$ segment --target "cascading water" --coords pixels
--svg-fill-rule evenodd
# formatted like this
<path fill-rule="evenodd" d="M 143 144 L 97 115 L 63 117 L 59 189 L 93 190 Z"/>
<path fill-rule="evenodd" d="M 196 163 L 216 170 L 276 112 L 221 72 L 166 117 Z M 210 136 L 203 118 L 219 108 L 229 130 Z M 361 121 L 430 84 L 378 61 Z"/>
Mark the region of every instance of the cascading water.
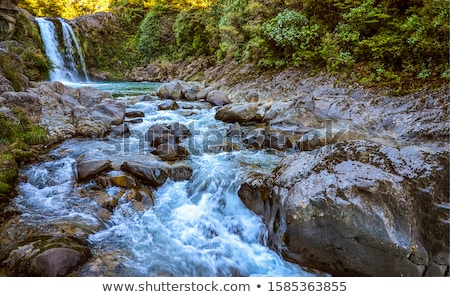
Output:
<path fill-rule="evenodd" d="M 131 135 L 124 139 L 68 140 L 51 153 L 54 159 L 22 170 L 25 181 L 19 185 L 19 195 L 15 200 L 15 205 L 20 212 L 23 220 L 36 225 L 49 224 L 71 224 L 85 230 L 96 230 L 89 236 L 90 248 L 93 255 L 90 261 L 80 267 L 74 276 L 293 276 L 312 276 L 316 275 L 285 261 L 267 246 L 268 233 L 261 219 L 244 206 L 237 194 L 238 187 L 244 177 L 244 170 L 268 172 L 279 162 L 282 156 L 262 151 L 258 152 L 244 150 L 227 153 L 216 153 L 208 151 L 208 147 L 215 144 L 217 134 L 224 135 L 228 127 L 214 118 L 215 110 L 200 102 L 179 103 L 180 111 L 158 111 L 157 101 L 132 104 L 127 107 L 145 112 L 143 122 L 130 125 Z M 149 126 L 156 123 L 167 124 L 173 122 L 186 123 L 193 135 L 183 143 L 192 153 L 184 162 L 193 169 L 192 178 L 186 181 L 167 180 L 165 184 L 154 191 L 155 205 L 147 209 L 137 211 L 135 204 L 126 198 L 119 188 L 111 186 L 101 191 L 109 196 L 118 197 L 118 203 L 110 217 L 106 219 L 98 215 L 98 206 L 93 198 L 80 197 L 81 193 L 96 183 L 76 184 L 72 167 L 79 156 L 111 160 L 115 164 L 121 164 L 125 161 L 152 161 L 142 139 Z"/>
<path fill-rule="evenodd" d="M 80 45 L 72 28 L 64 19 L 60 18 L 56 19 L 40 18 L 35 18 L 39 26 L 46 54 L 52 63 L 53 68 L 50 73 L 50 81 L 56 81 L 73 82 L 88 81 L 88 77 L 85 62 Z M 58 33 L 60 29 L 61 34 Z"/>

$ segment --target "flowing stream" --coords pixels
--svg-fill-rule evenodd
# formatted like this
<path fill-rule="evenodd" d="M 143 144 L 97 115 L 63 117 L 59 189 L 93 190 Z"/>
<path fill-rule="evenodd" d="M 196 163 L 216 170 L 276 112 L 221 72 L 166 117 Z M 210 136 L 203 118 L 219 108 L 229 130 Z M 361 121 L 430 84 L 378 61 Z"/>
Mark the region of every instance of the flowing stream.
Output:
<path fill-rule="evenodd" d="M 19 186 L 19 195 L 14 202 L 24 218 L 35 225 L 50 222 L 74 222 L 83 228 L 95 230 L 89 237 L 90 247 L 93 253 L 92 260 L 78 270 L 76 275 L 84 276 L 315 276 L 300 267 L 285 261 L 276 253 L 267 247 L 267 231 L 261 219 L 244 206 L 237 194 L 238 188 L 247 170 L 269 172 L 283 156 L 270 152 L 245 150 L 219 153 L 211 152 L 210 147 L 219 142 L 229 126 L 214 119 L 216 109 L 201 102 L 178 102 L 180 109 L 173 111 L 159 111 L 157 107 L 158 101 L 151 101 L 131 103 L 130 99 L 140 94 L 153 93 L 158 84 L 144 83 L 103 83 L 89 85 L 111 91 L 116 98 L 128 102 L 127 109 L 144 111 L 145 115 L 141 123 L 130 124 L 131 136 L 119 139 L 68 139 L 51 153 L 51 160 L 25 168 L 21 172 L 24 181 Z M 155 123 L 183 122 L 193 134 L 184 144 L 191 154 L 184 162 L 194 170 L 190 180 L 175 182 L 169 179 L 165 184 L 155 190 L 155 206 L 147 209 L 137 211 L 131 202 L 122 197 L 110 217 L 106 218 L 99 216 L 93 199 L 82 198 L 79 193 L 88 185 L 76 184 L 73 169 L 76 158 L 87 155 L 108 159 L 117 164 L 130 160 L 151 161 L 147 148 L 142 139 L 149 126 Z M 108 194 L 121 198 L 118 187 L 106 188 Z"/>

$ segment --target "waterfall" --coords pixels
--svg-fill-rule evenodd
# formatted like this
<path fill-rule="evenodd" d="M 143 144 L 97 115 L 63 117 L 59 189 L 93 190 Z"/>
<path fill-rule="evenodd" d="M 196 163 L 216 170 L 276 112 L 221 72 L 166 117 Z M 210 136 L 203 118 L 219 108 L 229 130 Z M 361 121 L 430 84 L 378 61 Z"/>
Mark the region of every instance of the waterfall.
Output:
<path fill-rule="evenodd" d="M 71 82 L 88 81 L 88 77 L 85 63 L 80 44 L 78 42 L 71 26 L 62 18 L 55 19 L 43 18 L 36 18 L 40 29 L 42 39 L 44 44 L 45 52 L 47 56 L 53 64 L 53 68 L 50 73 L 50 81 L 66 81 Z"/>

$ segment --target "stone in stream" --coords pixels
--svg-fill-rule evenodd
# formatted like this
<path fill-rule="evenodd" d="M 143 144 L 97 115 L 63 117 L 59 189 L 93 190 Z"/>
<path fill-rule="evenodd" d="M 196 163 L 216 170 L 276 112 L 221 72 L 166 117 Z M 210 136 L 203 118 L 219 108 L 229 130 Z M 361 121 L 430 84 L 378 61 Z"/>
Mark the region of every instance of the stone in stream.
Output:
<path fill-rule="evenodd" d="M 179 108 L 179 107 L 176 101 L 172 100 L 165 100 L 158 104 L 158 110 L 178 110 Z"/>
<path fill-rule="evenodd" d="M 65 276 L 87 260 L 89 254 L 86 250 L 81 252 L 70 248 L 62 247 L 55 247 L 47 250 L 41 253 L 32 259 L 30 263 L 30 270 L 31 274 L 36 276 L 51 277 L 58 277 Z"/>
<path fill-rule="evenodd" d="M 169 161 L 173 161 L 185 159 L 189 156 L 189 151 L 181 145 L 168 143 L 163 143 L 159 145 L 158 145 L 155 150 L 151 152 L 153 154 L 159 156 L 162 160 Z"/>
<path fill-rule="evenodd" d="M 168 177 L 168 174 L 164 168 L 156 166 L 156 165 L 140 163 L 136 162 L 125 162 L 121 165 L 120 169 L 126 172 L 130 173 L 134 175 L 141 180 L 144 184 L 148 184 L 154 187 L 158 187 L 165 183 Z"/>
<path fill-rule="evenodd" d="M 130 131 L 129 126 L 125 123 L 123 123 L 111 129 L 111 130 L 108 135 L 108 136 L 112 138 L 127 137 L 130 135 Z"/>
<path fill-rule="evenodd" d="M 80 182 L 89 180 L 94 177 L 98 174 L 105 171 L 113 169 L 112 168 L 112 166 L 111 161 L 105 159 L 103 160 L 87 160 L 81 159 L 76 161 L 76 177 L 78 182 Z"/>
<path fill-rule="evenodd" d="M 167 125 L 163 124 L 152 124 L 148 129 L 145 135 L 145 139 L 149 144 L 157 137 L 163 134 L 170 134 L 171 132 L 170 128 Z"/>
<path fill-rule="evenodd" d="M 140 118 L 145 116 L 144 112 L 137 110 L 130 110 L 132 111 L 127 111 L 125 115 L 126 117 L 131 119 L 132 118 Z"/>
<path fill-rule="evenodd" d="M 170 133 L 179 139 L 187 138 L 187 137 L 191 136 L 191 133 L 189 129 L 183 124 L 179 122 L 174 122 L 170 124 L 169 125 Z"/>

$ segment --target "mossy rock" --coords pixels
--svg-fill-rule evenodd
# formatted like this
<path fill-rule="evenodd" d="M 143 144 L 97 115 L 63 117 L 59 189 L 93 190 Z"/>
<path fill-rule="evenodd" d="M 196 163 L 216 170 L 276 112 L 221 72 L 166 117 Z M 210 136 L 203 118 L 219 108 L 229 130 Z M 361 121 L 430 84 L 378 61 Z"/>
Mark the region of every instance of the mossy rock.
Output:
<path fill-rule="evenodd" d="M 11 156 L 7 155 L 2 155 L 4 156 L 0 156 L 0 193 L 6 194 L 12 191 L 14 187 L 13 186 L 12 184 L 15 179 L 17 179 L 19 171 L 18 166 L 16 162 Z"/>

